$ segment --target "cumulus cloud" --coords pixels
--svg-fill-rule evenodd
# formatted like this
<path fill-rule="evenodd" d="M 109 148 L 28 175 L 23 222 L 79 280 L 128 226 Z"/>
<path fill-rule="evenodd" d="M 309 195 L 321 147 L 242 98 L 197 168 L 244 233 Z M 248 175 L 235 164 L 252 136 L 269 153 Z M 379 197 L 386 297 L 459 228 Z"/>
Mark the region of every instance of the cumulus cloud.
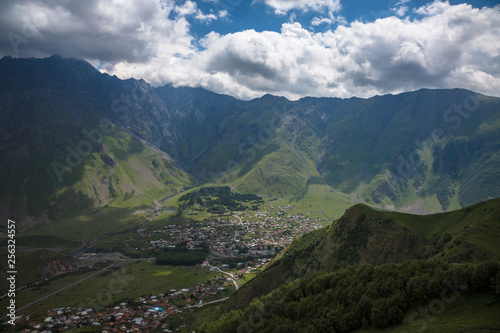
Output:
<path fill-rule="evenodd" d="M 269 93 L 286 96 L 293 99 L 308 95 L 313 96 L 368 97 L 376 94 L 395 93 L 426 87 L 431 88 L 445 88 L 462 87 L 488 94 L 500 96 L 500 68 L 498 61 L 500 54 L 500 8 L 490 8 L 476 9 L 464 4 L 455 6 L 437 2 L 418 9 L 421 18 L 413 20 L 391 17 L 380 19 L 370 23 L 354 22 L 348 26 L 340 26 L 334 31 L 314 33 L 296 23 L 285 23 L 280 32 L 248 30 L 226 35 L 211 33 L 202 40 L 203 50 L 197 52 L 189 59 L 154 59 L 151 63 L 132 66 L 124 63 L 115 65 L 114 72 L 125 77 L 134 76 L 149 77 L 151 82 L 158 84 L 173 82 L 180 85 L 202 86 L 209 89 L 246 99 Z M 168 62 L 168 67 L 161 65 Z"/>
<path fill-rule="evenodd" d="M 254 4 L 255 3 L 261 2 L 274 9 L 276 14 L 285 14 L 291 10 L 300 10 L 304 12 L 311 11 L 317 12 L 327 10 L 333 12 L 339 11 L 341 9 L 340 0 L 254 0 Z"/>
<path fill-rule="evenodd" d="M 95 1 L 69 3 L 65 6 L 53 4 L 42 6 L 40 1 L 32 0 L 8 6 L 0 5 L 2 31 L 13 31 L 22 36 L 22 22 L 38 22 L 37 29 L 26 44 L 19 44 L 20 54 L 32 56 L 56 54 L 105 61 L 102 71 L 124 78 L 143 78 L 154 86 L 171 83 L 175 85 L 198 86 L 244 99 L 248 99 L 270 93 L 294 99 L 306 96 L 366 97 L 386 93 L 395 93 L 422 88 L 465 88 L 496 96 L 500 96 L 500 7 L 478 9 L 466 4 L 454 5 L 437 1 L 417 9 L 413 19 L 393 16 L 366 23 L 357 21 L 347 25 L 340 25 L 334 30 L 316 32 L 296 22 L 289 22 L 282 25 L 281 31 L 262 31 L 247 30 L 226 34 L 210 33 L 200 40 L 196 49 L 185 16 L 197 14 L 197 7 L 186 7 L 187 1 L 179 8 L 151 0 L 141 1 L 141 10 L 132 15 L 126 13 L 136 9 L 130 1 L 99 2 Z M 12 53 L 11 43 L 4 41 L 0 49 L 7 54 Z M 43 20 L 57 14 L 58 20 Z M 317 24 L 330 23 L 318 17 Z M 15 16 L 19 22 L 8 19 Z M 333 21 L 334 17 L 329 15 L 327 19 Z"/>
<path fill-rule="evenodd" d="M 143 62 L 147 61 L 162 48 L 169 48 L 171 53 L 188 54 L 192 52 L 191 42 L 192 38 L 189 34 L 189 23 L 182 17 L 177 20 L 167 20 L 174 6 L 168 1 L 145 0 L 141 1 L 116 0 L 110 1 L 87 0 L 83 1 L 55 0 L 29 0 L 27 1 L 3 1 L 0 5 L 0 53 L 23 57 L 58 54 L 67 57 L 86 58 L 114 62 L 124 61 Z"/>
<path fill-rule="evenodd" d="M 180 17 L 191 16 L 200 21 L 205 22 L 209 22 L 215 20 L 219 18 L 223 18 L 228 16 L 227 10 L 222 10 L 217 13 L 217 15 L 212 12 L 208 14 L 203 13 L 198 7 L 196 3 L 192 1 L 188 0 L 181 6 L 177 5 L 174 8 L 174 12 Z"/>

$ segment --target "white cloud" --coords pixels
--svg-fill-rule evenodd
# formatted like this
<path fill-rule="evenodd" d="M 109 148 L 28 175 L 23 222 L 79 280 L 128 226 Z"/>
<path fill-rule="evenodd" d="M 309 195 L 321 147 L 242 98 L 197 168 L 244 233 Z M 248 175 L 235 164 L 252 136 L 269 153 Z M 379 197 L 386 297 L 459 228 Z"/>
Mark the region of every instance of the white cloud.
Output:
<path fill-rule="evenodd" d="M 336 16 L 334 16 L 332 12 L 328 12 L 328 17 L 314 17 L 311 22 L 312 27 L 313 26 L 318 26 L 322 24 L 325 24 L 329 26 L 337 23 L 343 25 L 347 24 L 346 18 L 340 15 Z"/>
<path fill-rule="evenodd" d="M 0 2 L 0 53 L 23 57 L 58 54 L 67 57 L 85 58 L 113 62 L 127 61 L 132 62 L 145 62 L 163 50 L 169 49 L 171 54 L 181 54 L 185 56 L 193 52 L 191 44 L 193 39 L 189 32 L 189 23 L 183 18 L 172 20 L 167 19 L 173 8 L 170 2 L 153 0 L 133 1 L 123 0 L 101 1 L 96 0 L 78 1 L 29 0 L 20 2 Z"/>
<path fill-rule="evenodd" d="M 391 8 L 391 11 L 395 13 L 396 15 L 400 17 L 404 16 L 409 9 L 409 7 L 405 5 L 407 3 L 411 1 L 409 0 L 401 0 L 395 3 L 393 8 Z"/>
<path fill-rule="evenodd" d="M 311 25 L 316 26 L 323 24 L 331 25 L 333 22 L 330 18 L 322 17 L 323 18 L 316 17 L 315 16 L 311 22 Z"/>
<path fill-rule="evenodd" d="M 407 6 L 400 6 L 396 8 L 394 9 L 396 10 L 394 10 L 396 14 L 397 15 L 401 17 L 402 16 L 404 16 L 409 9 Z"/>
<path fill-rule="evenodd" d="M 376 94 L 395 93 L 422 88 L 465 88 L 500 97 L 500 7 L 477 9 L 465 4 L 453 6 L 446 2 L 435 2 L 416 10 L 419 19 L 391 17 L 380 19 L 370 23 L 354 22 L 347 26 L 340 25 L 333 31 L 315 33 L 294 22 L 283 24 L 280 32 L 247 30 L 224 35 L 211 32 L 199 42 L 203 49 L 195 48 L 185 15 L 197 15 L 197 7 L 177 9 L 168 2 L 142 0 L 138 6 L 126 0 L 71 2 L 64 7 L 33 0 L 7 6 L 0 4 L 0 30 L 4 37 L 10 31 L 21 34 L 25 22 L 36 22 L 36 29 L 26 43 L 19 46 L 19 56 L 41 56 L 54 54 L 101 60 L 103 71 L 124 78 L 143 78 L 154 86 L 167 84 L 196 86 L 246 99 L 269 93 L 285 96 L 292 99 L 308 96 L 368 97 Z M 1 41 L 0 52 L 7 54 L 13 53 L 10 41 Z M 335 16 L 328 14 L 327 18 L 333 23 Z M 173 11 L 175 20 L 167 19 Z M 318 23 L 325 18 L 317 17 Z"/>
<path fill-rule="evenodd" d="M 450 8 L 449 2 L 435 1 L 435 2 L 427 4 L 414 11 L 417 13 L 423 15 L 436 15 L 441 14 Z"/>
<path fill-rule="evenodd" d="M 333 12 L 337 12 L 341 9 L 340 0 L 254 0 L 254 3 L 261 2 L 274 9 L 276 14 L 280 14 L 281 15 L 285 14 L 291 10 L 300 10 L 304 12 L 311 11 L 319 12 L 326 10 Z"/>
<path fill-rule="evenodd" d="M 225 10 L 220 10 L 216 16 L 214 13 L 205 14 L 200 10 L 195 2 L 188 0 L 181 6 L 174 6 L 174 12 L 177 12 L 178 17 L 193 16 L 196 20 L 208 23 L 213 20 L 220 18 L 224 18 L 228 16 L 228 12 Z"/>
<path fill-rule="evenodd" d="M 500 8 L 475 9 L 468 5 L 452 6 L 446 3 L 422 8 L 423 17 L 418 20 L 401 19 L 396 17 L 380 19 L 370 23 L 355 22 L 348 26 L 340 26 L 334 31 L 313 34 L 298 23 L 283 24 L 281 32 L 258 32 L 250 30 L 224 35 L 210 33 L 203 41 L 204 50 L 197 52 L 189 59 L 177 59 L 156 76 L 154 83 L 173 82 L 181 85 L 202 86 L 208 89 L 247 99 L 270 93 L 286 96 L 293 99 L 308 95 L 312 96 L 367 97 L 377 94 L 402 92 L 423 87 L 434 88 L 448 88 L 461 87 L 492 95 L 500 95 L 500 67 L 498 61 L 500 54 Z M 125 77 L 135 74 L 128 65 L 116 66 L 117 72 L 126 71 Z M 151 72 L 160 67 L 161 59 L 145 66 Z M 144 73 L 139 67 L 135 73 Z"/>
<path fill-rule="evenodd" d="M 197 4 L 195 2 L 187 0 L 182 6 L 175 6 L 174 10 L 178 15 L 183 16 L 196 14 L 198 10 Z"/>

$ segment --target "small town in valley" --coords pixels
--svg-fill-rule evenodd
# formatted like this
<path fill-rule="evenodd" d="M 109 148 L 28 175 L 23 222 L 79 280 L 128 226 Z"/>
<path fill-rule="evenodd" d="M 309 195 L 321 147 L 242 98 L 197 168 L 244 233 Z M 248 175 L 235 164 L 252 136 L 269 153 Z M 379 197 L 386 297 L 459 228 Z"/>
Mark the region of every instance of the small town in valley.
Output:
<path fill-rule="evenodd" d="M 136 250 L 151 253 L 159 253 L 182 249 L 193 252 L 204 248 L 208 253 L 207 258 L 195 266 L 209 270 L 215 274 L 210 280 L 181 289 L 167 289 L 164 293 L 146 294 L 132 300 L 120 300 L 111 306 L 102 308 L 80 307 L 61 307 L 48 310 L 43 320 L 30 320 L 30 315 L 17 317 L 17 322 L 27 327 L 21 332 L 59 332 L 87 327 L 104 332 L 140 332 L 152 331 L 163 332 L 184 331 L 186 327 L 185 319 L 188 312 L 212 304 L 222 303 L 235 291 L 249 280 L 247 276 L 254 276 L 268 265 L 274 256 L 289 245 L 296 237 L 319 228 L 330 222 L 325 218 L 309 218 L 299 213 L 292 215 L 286 212 L 291 206 L 285 206 L 273 216 L 266 211 L 245 213 L 233 212 L 231 216 L 214 216 L 210 219 L 180 224 L 169 224 L 152 228 L 139 228 L 125 241 L 125 245 L 130 246 L 134 244 Z M 98 253 L 86 253 L 81 257 L 86 260 L 102 260 Z"/>

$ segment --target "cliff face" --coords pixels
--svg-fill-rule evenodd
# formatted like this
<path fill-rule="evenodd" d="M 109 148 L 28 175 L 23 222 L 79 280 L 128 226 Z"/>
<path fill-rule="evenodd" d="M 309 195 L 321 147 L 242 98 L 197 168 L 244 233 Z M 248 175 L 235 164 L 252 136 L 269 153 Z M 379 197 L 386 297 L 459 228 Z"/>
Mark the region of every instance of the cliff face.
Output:
<path fill-rule="evenodd" d="M 20 254 L 17 256 L 16 265 L 17 270 L 16 289 L 40 281 L 53 278 L 59 275 L 77 271 L 90 265 L 86 262 L 67 255 L 56 253 L 47 249 L 32 252 Z M 0 294 L 4 294 L 8 290 L 7 275 L 5 267 L 3 265 L 0 270 Z"/>
<path fill-rule="evenodd" d="M 75 271 L 88 266 L 84 261 L 75 258 L 70 256 L 64 255 L 58 255 L 51 251 L 47 250 L 41 250 L 38 255 L 41 263 L 38 267 L 38 271 L 43 279 L 49 279 L 59 275 Z"/>

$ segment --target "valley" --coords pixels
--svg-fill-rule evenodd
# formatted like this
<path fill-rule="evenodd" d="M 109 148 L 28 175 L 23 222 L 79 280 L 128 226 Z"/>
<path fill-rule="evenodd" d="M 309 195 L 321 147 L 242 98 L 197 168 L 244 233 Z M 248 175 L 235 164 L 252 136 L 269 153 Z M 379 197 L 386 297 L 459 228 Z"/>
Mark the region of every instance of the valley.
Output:
<path fill-rule="evenodd" d="M 116 310 L 104 311 L 98 319 L 90 312 L 118 305 L 122 314 L 123 303 L 127 303 L 127 307 L 137 318 L 137 311 L 143 313 L 157 305 L 163 307 L 168 318 L 151 316 L 149 312 L 142 318 L 159 327 L 167 323 L 172 327 L 177 327 L 185 322 L 182 318 L 188 310 L 190 326 L 194 319 L 192 312 L 200 308 L 200 301 L 208 305 L 224 302 L 230 294 L 257 275 L 269 264 L 270 260 L 291 243 L 295 237 L 331 223 L 325 212 L 301 212 L 292 205 L 281 206 L 276 200 L 263 199 L 257 196 L 234 193 L 227 187 L 205 187 L 194 191 L 166 197 L 138 214 L 141 219 L 133 220 L 135 225 L 118 232 L 102 234 L 103 229 L 95 230 L 96 239 L 91 232 L 82 247 L 81 237 L 88 226 L 75 226 L 75 230 L 42 226 L 23 232 L 18 238 L 25 256 L 31 256 L 42 248 L 48 247 L 54 259 L 69 254 L 77 259 L 79 266 L 41 281 L 35 265 L 29 269 L 25 260 L 21 259 L 18 278 L 24 287 L 17 294 L 18 313 L 23 314 L 16 325 L 20 327 L 42 328 L 84 326 L 86 330 L 93 326 L 97 331 L 110 323 L 102 320 L 114 314 Z M 217 279 L 215 291 L 197 296 L 193 304 L 185 292 L 178 294 L 178 290 L 202 288 L 209 291 L 211 286 L 205 284 L 208 277 Z M 160 303 L 150 302 L 141 308 L 138 299 L 155 292 L 159 300 L 165 295 L 171 295 Z M 183 260 L 183 254 L 194 254 L 199 249 L 205 249 L 197 265 Z M 175 266 L 159 264 L 164 259 L 163 254 L 172 254 Z M 240 212 L 229 210 L 221 203 L 246 210 Z M 54 315 L 58 310 L 64 313 L 58 321 Z M 138 325 L 131 321 L 125 321 L 123 325 Z M 117 281 L 123 282 L 127 286 L 116 286 Z M 114 282 L 106 277 L 116 277 L 121 276 Z M 4 305 L 8 298 L 4 297 L 0 304 Z M 139 325 L 140 329 L 151 329 L 152 326 L 143 327 Z M 176 289 L 171 294 L 165 293 L 171 289 Z M 129 285 L 129 280 L 134 281 L 134 285 Z M 45 323 L 47 317 L 54 318 Z M 153 276 L 158 276 L 159 280 L 154 280 Z M 153 289 L 154 282 L 159 286 Z"/>
<path fill-rule="evenodd" d="M 351 208 L 339 219 L 332 221 L 325 218 L 309 218 L 314 212 L 299 213 L 293 205 L 281 206 L 272 200 L 262 205 L 272 207 L 270 211 L 217 212 L 215 216 L 208 213 L 213 207 L 196 205 L 183 211 L 190 218 L 179 218 L 162 222 L 149 220 L 139 228 L 108 237 L 94 243 L 79 260 L 89 263 L 92 268 L 84 268 L 37 283 L 19 292 L 17 298 L 20 309 L 29 304 L 19 319 L 18 326 L 41 330 L 59 327 L 79 328 L 84 331 L 121 330 L 125 327 L 152 330 L 171 328 L 183 331 L 195 330 L 229 309 L 245 308 L 250 300 L 269 292 L 283 283 L 290 283 L 301 278 L 312 279 L 324 272 L 336 271 L 356 262 L 378 264 L 390 261 L 405 263 L 411 258 L 434 258 L 448 262 L 482 261 L 499 257 L 498 240 L 498 227 L 499 210 L 498 200 L 482 203 L 460 211 L 426 216 L 376 211 L 362 205 Z M 494 328 L 496 319 L 484 302 L 497 302 L 484 296 L 476 306 L 483 308 L 483 320 Z M 206 251 L 197 265 L 182 262 L 184 250 L 192 254 L 203 249 Z M 171 253 L 177 249 L 181 250 L 175 254 L 176 266 L 158 265 L 163 253 Z M 198 193 L 209 193 L 210 197 L 223 192 L 212 187 Z M 416 327 L 415 321 L 405 321 L 408 329 Z M 479 298 L 467 295 L 473 303 Z M 400 230 L 394 226 L 389 221 L 395 221 Z M 186 200 L 177 200 L 181 205 Z"/>
<path fill-rule="evenodd" d="M 17 317 L 14 331 L 41 332 L 45 330 L 74 332 L 127 331 L 234 332 L 323 331 L 418 331 L 424 324 L 433 331 L 499 330 L 500 325 L 495 314 L 499 309 L 500 245 L 500 99 L 461 89 L 429 89 L 365 98 L 302 98 L 294 101 L 270 95 L 246 101 L 198 88 L 166 86 L 154 87 L 141 80 L 123 80 L 101 73 L 84 61 L 55 56 L 43 59 L 1 58 L 0 79 L 0 201 L 0 244 L 7 248 L 7 219 L 16 220 Z M 463 282 L 459 302 L 451 302 L 430 320 L 422 319 L 421 309 L 440 303 L 444 281 Z M 7 253 L 0 253 L 0 307 L 8 307 Z M 466 310 L 470 313 L 454 326 L 446 324 L 447 320 Z"/>

